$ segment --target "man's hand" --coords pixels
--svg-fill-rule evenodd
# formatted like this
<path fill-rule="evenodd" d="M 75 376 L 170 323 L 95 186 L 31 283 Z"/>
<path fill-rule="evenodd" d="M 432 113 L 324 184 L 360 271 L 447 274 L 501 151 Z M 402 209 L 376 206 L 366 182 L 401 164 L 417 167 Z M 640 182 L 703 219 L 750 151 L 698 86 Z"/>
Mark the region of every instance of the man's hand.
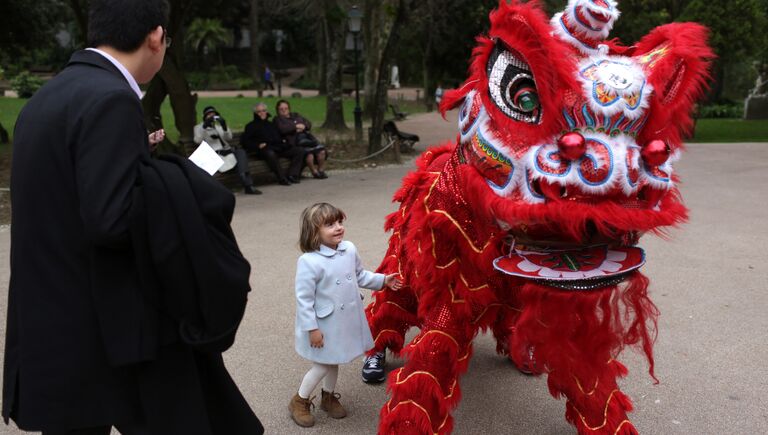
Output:
<path fill-rule="evenodd" d="M 164 128 L 151 133 L 148 136 L 150 152 L 154 151 L 158 144 L 164 140 L 165 136 Z"/>
<path fill-rule="evenodd" d="M 296 128 L 298 132 L 302 132 L 306 129 L 306 125 L 302 123 L 298 123 L 297 125 L 296 123 Z"/>
<path fill-rule="evenodd" d="M 310 345 L 315 348 L 322 348 L 324 344 L 323 336 L 322 332 L 318 329 L 314 329 L 314 330 L 309 331 Z"/>
<path fill-rule="evenodd" d="M 386 276 L 385 275 L 384 285 L 394 290 L 398 290 L 403 287 L 402 286 L 402 281 L 396 277 L 399 274 L 391 274 Z"/>
<path fill-rule="evenodd" d="M 257 146 L 259 146 L 259 149 L 263 149 L 268 145 L 265 143 L 261 143 Z"/>

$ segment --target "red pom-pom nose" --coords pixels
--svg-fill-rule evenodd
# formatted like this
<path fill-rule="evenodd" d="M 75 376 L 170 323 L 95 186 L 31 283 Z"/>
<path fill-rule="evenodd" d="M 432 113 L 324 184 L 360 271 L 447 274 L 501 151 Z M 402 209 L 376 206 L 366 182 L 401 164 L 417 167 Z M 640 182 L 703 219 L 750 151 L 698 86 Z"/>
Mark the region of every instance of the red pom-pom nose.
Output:
<path fill-rule="evenodd" d="M 650 166 L 657 166 L 661 165 L 667 161 L 671 152 L 669 147 L 665 141 L 656 139 L 651 141 L 644 146 L 641 151 L 641 157 L 646 164 Z"/>
<path fill-rule="evenodd" d="M 569 160 L 576 160 L 582 157 L 586 151 L 586 142 L 583 136 L 577 132 L 570 132 L 562 135 L 557 141 L 557 145 L 561 156 Z"/>

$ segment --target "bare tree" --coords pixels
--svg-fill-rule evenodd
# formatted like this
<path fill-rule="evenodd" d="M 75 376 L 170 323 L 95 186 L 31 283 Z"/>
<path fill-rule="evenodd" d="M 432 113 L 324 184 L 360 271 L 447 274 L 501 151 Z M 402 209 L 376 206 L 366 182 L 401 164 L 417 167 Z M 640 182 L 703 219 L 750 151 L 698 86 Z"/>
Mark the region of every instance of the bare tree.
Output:
<path fill-rule="evenodd" d="M 249 26 L 250 40 L 250 66 L 251 78 L 259 90 L 262 90 L 260 54 L 259 33 L 260 0 L 250 0 Z"/>
<path fill-rule="evenodd" d="M 384 12 L 384 7 L 387 3 L 386 1 L 370 0 L 365 0 L 362 33 L 365 46 L 364 61 L 364 83 L 363 90 L 365 97 L 363 108 L 364 116 L 371 117 L 374 111 L 375 103 L 373 96 L 375 92 L 378 75 L 378 67 L 382 52 L 382 40 L 386 38 L 391 28 L 391 21 Z"/>
<path fill-rule="evenodd" d="M 385 43 L 384 43 L 381 57 L 378 66 L 377 78 L 375 92 L 373 96 L 375 103 L 374 110 L 372 116 L 372 123 L 369 144 L 369 152 L 373 152 L 380 149 L 384 119 L 388 105 L 388 90 L 389 68 L 400 41 L 400 35 L 402 27 L 407 23 L 410 13 L 417 4 L 417 0 L 396 0 L 393 6 L 394 10 L 392 25 Z"/>
<path fill-rule="evenodd" d="M 197 99 L 197 94 L 192 94 L 181 65 L 183 49 L 180 45 L 184 38 L 183 26 L 187 3 L 183 0 L 170 0 L 171 11 L 170 12 L 168 34 L 179 43 L 170 47 L 167 52 L 162 68 L 150 82 L 142 102 L 147 126 L 152 130 L 164 128 L 159 108 L 167 95 L 169 97 L 174 116 L 175 125 L 180 134 L 178 144 L 173 144 L 167 139 L 159 145 L 160 151 L 184 154 L 192 146 L 193 130 L 196 121 L 195 110 Z"/>
<path fill-rule="evenodd" d="M 323 0 L 323 7 L 322 26 L 325 39 L 326 91 L 326 118 L 322 126 L 329 129 L 346 131 L 347 127 L 344 121 L 343 106 L 342 73 L 342 64 L 345 45 L 345 39 L 347 30 L 346 11 L 339 0 Z"/>
<path fill-rule="evenodd" d="M 74 15 L 79 34 L 80 43 L 85 44 L 87 40 L 88 18 L 89 3 L 88 0 L 68 0 L 68 3 Z"/>
<path fill-rule="evenodd" d="M 0 125 L 0 143 L 6 144 L 9 143 L 10 138 L 8 132 L 3 127 L 1 123 Z"/>
<path fill-rule="evenodd" d="M 318 26 L 318 30 L 316 33 L 316 38 L 318 58 L 318 68 L 319 72 L 318 77 L 318 87 L 319 95 L 327 95 L 327 56 L 325 51 L 326 37 L 324 29 L 324 26 Z"/>

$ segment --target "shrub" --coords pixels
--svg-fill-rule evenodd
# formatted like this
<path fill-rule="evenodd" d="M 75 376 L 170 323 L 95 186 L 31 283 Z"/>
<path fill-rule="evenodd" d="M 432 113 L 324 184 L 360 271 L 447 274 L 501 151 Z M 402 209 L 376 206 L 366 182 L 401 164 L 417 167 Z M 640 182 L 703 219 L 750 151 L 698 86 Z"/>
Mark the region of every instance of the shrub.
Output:
<path fill-rule="evenodd" d="M 209 77 L 209 73 L 199 72 L 188 72 L 186 75 L 187 80 L 189 85 L 192 90 L 200 90 L 207 89 L 208 85 Z"/>
<path fill-rule="evenodd" d="M 742 118 L 744 109 L 742 104 L 732 103 L 726 104 L 713 104 L 699 107 L 697 113 L 697 118 Z"/>
<path fill-rule="evenodd" d="M 237 89 L 244 90 L 250 89 L 254 87 L 254 81 L 249 77 L 239 77 L 234 79 L 234 82 L 237 88 Z"/>
<path fill-rule="evenodd" d="M 16 76 L 11 80 L 11 86 L 13 90 L 15 90 L 20 98 L 30 98 L 43 84 L 43 80 L 38 77 L 33 75 L 27 71 L 23 71 Z"/>

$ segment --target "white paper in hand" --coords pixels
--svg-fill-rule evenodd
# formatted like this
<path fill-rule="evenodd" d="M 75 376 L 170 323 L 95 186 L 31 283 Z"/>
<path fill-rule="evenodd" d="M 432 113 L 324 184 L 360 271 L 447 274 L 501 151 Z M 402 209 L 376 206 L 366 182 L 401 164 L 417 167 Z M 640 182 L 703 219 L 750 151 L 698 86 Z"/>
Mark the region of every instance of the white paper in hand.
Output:
<path fill-rule="evenodd" d="M 188 157 L 191 161 L 211 175 L 212 175 L 224 164 L 224 160 L 217 154 L 207 142 L 203 141 L 193 153 Z"/>

